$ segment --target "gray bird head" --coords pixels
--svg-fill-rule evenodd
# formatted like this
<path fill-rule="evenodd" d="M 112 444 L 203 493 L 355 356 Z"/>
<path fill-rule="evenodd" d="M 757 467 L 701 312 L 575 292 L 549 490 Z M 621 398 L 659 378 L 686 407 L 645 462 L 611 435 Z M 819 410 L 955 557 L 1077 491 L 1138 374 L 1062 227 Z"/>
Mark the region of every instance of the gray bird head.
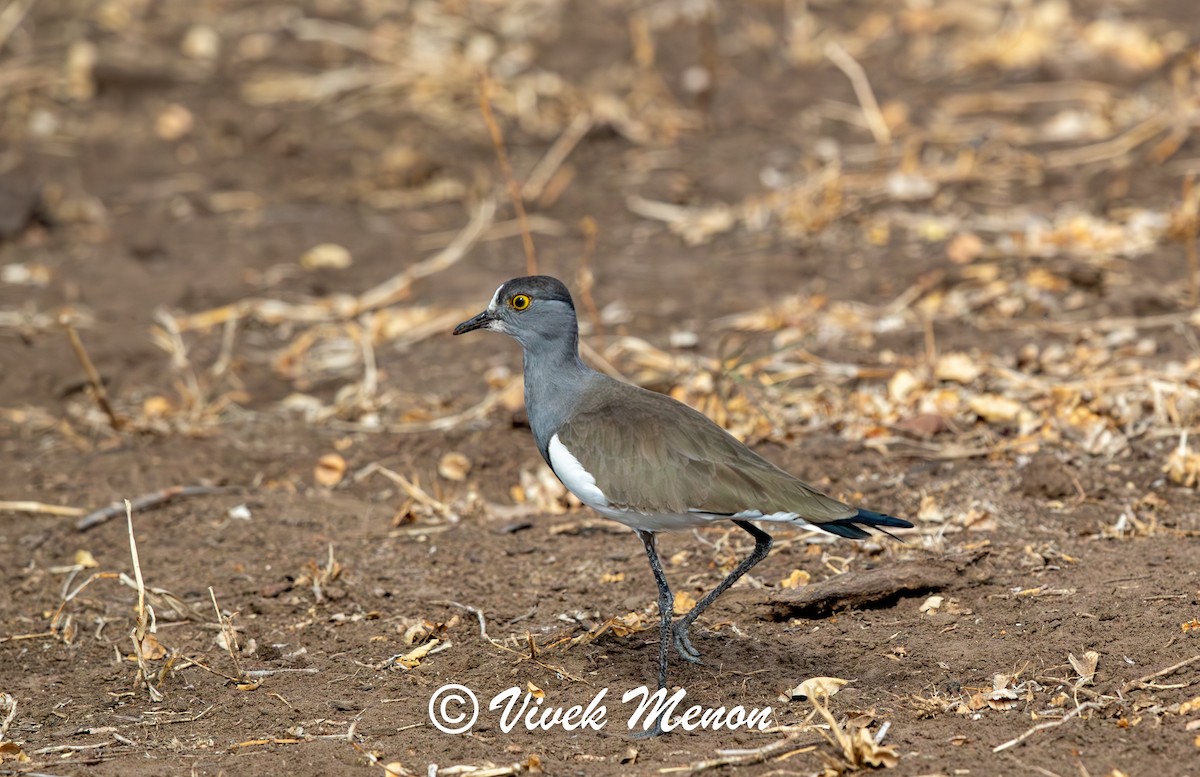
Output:
<path fill-rule="evenodd" d="M 479 328 L 503 333 L 517 339 L 525 349 L 552 346 L 576 348 L 578 336 L 576 316 L 571 297 L 565 285 L 557 279 L 549 276 L 528 276 L 513 279 L 501 285 L 484 311 L 457 326 L 452 333 L 459 335 Z"/>

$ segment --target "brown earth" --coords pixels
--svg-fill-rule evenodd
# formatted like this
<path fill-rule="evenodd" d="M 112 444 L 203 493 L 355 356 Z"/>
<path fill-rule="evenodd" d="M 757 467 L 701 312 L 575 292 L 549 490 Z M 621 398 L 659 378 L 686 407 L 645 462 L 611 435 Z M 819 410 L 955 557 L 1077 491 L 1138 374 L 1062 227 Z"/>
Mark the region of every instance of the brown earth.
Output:
<path fill-rule="evenodd" d="M 1199 342 L 1189 286 L 1187 175 L 1199 171 L 1200 26 L 1190 2 L 968 3 L 747 3 L 706 18 L 703 4 L 564 3 L 168 2 L 13 2 L 0 16 L 0 487 L 0 576 L 0 774 L 381 774 L 386 763 L 405 774 L 655 774 L 727 756 L 717 771 L 751 774 L 853 772 L 824 718 L 790 690 L 812 676 L 850 681 L 828 704 L 836 730 L 882 733 L 898 774 L 1200 774 L 1200 663 L 1148 678 L 1199 654 L 1196 459 L 1179 434 L 1200 429 Z M 373 313 L 302 320 L 299 305 L 369 290 L 436 253 L 493 197 L 501 222 L 513 217 L 477 101 L 479 64 L 488 63 L 492 101 L 521 181 L 581 110 L 597 118 L 530 207 L 540 268 L 578 285 L 585 258 L 606 330 L 586 315 L 587 341 L 623 374 L 714 412 L 765 455 L 832 494 L 915 520 L 905 541 L 840 542 L 780 529 L 774 553 L 697 624 L 704 666 L 672 662 L 670 680 L 701 706 L 773 707 L 772 731 L 695 731 L 631 740 L 621 693 L 655 680 L 654 585 L 637 538 L 537 486 L 538 456 L 511 390 L 518 348 L 493 334 L 452 340 L 447 331 L 526 266 L 519 236 L 492 234 Z M 86 530 L 24 501 L 92 510 L 121 499 L 202 483 L 219 489 L 134 511 L 137 547 L 165 655 L 148 661 L 162 700 L 153 700 L 132 659 L 136 592 L 110 575 L 62 601 L 94 572 L 134 574 L 124 514 Z M 721 527 L 661 539 L 675 590 L 699 598 L 751 548 L 748 535 Z M 609 724 L 601 731 L 503 731 L 488 699 L 532 684 L 551 706 L 585 704 L 606 687 Z M 818 585 L 966 553 L 977 561 L 900 593 L 886 574 L 877 596 L 797 609 L 783 580 Z M 450 682 L 473 688 L 484 707 L 471 734 L 444 734 L 429 723 L 430 696 Z M 876 138 L 847 77 L 823 52 L 832 39 L 862 65 L 881 104 L 888 137 Z M 72 319 L 125 427 L 112 430 L 58 321 Z M 187 316 L 257 297 L 296 304 L 280 314 L 247 305 L 226 329 Z M 351 266 L 302 269 L 298 257 L 322 242 L 347 248 Z M 238 633 L 238 650 L 226 650 L 211 595 Z M 472 465 L 464 480 L 437 472 L 451 451 Z M 376 466 L 419 484 L 414 497 Z M 486 414 L 453 418 L 493 396 Z"/>

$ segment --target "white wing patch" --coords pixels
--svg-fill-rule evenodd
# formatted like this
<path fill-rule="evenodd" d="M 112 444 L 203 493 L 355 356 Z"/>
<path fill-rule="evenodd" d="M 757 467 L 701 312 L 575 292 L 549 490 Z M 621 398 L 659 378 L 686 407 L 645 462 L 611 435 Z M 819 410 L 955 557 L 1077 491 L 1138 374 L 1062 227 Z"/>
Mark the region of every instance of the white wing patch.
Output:
<path fill-rule="evenodd" d="M 552 469 L 564 485 L 582 501 L 590 507 L 600 510 L 610 503 L 596 483 L 594 475 L 587 471 L 579 461 L 562 443 L 556 433 L 551 438 L 548 447 L 548 453 Z"/>
<path fill-rule="evenodd" d="M 768 514 L 764 514 L 760 511 L 756 510 L 745 510 L 732 516 L 732 518 L 742 520 L 750 520 L 774 522 L 786 522 L 794 524 L 801 527 L 810 528 L 817 528 L 800 517 L 797 513 L 787 512 L 779 512 Z"/>

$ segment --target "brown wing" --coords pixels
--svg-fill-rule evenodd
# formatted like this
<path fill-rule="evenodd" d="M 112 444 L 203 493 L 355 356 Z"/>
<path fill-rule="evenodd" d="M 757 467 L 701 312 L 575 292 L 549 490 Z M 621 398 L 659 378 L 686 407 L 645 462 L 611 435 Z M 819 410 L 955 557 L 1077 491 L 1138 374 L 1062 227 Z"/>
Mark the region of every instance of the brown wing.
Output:
<path fill-rule="evenodd" d="M 645 513 L 684 513 L 689 511 L 730 515 L 753 509 L 765 514 L 790 511 L 815 524 L 856 516 L 857 510 L 825 495 L 754 453 L 702 414 L 666 396 L 614 381 L 602 393 L 604 400 L 582 403 L 578 412 L 556 432 L 560 441 L 596 479 L 596 484 L 613 506 Z"/>

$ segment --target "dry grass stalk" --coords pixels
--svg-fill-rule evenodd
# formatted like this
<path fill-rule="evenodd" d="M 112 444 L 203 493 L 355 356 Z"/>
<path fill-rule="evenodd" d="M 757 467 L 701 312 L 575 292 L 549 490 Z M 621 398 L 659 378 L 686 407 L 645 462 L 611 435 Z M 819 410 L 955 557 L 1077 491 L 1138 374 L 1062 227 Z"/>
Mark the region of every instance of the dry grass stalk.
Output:
<path fill-rule="evenodd" d="M 138 677 L 145 685 L 151 700 L 156 703 L 161 701 L 166 697 L 151 681 L 151 675 L 146 659 L 147 638 L 155 633 L 157 629 L 153 608 L 146 603 L 146 594 L 132 521 L 132 503 L 128 500 L 124 500 L 127 522 L 128 538 L 137 591 L 136 622 L 131 637 L 138 666 Z"/>
<path fill-rule="evenodd" d="M 2 51 L 12 33 L 18 28 L 37 0 L 14 0 L 5 7 L 0 13 L 0 51 Z"/>
<path fill-rule="evenodd" d="M 877 144 L 884 146 L 890 145 L 893 137 L 883 116 L 864 68 L 836 41 L 830 40 L 825 43 L 824 54 L 849 78 L 865 120 Z"/>
<path fill-rule="evenodd" d="M 890 767 L 898 764 L 899 756 L 891 746 L 881 746 L 865 727 L 858 727 L 848 732 L 838 723 L 826 705 L 822 703 L 819 697 L 823 696 L 828 703 L 828 692 L 818 686 L 808 698 L 815 711 L 827 721 L 831 735 L 825 735 L 830 742 L 839 746 L 844 763 L 832 761 L 830 771 L 837 774 L 847 771 L 854 771 L 866 766 L 877 767 L 883 766 Z M 887 729 L 881 727 L 879 740 Z"/>
<path fill-rule="evenodd" d="M 66 333 L 71 346 L 84 371 L 96 402 L 108 418 L 113 431 L 121 431 L 126 424 L 125 420 L 117 415 L 110 402 L 101 378 L 90 358 L 78 334 L 70 317 L 65 314 L 60 317 L 60 321 Z"/>
<path fill-rule="evenodd" d="M 208 589 L 225 647 L 233 665 L 239 682 L 243 682 L 244 674 L 238 657 L 239 647 L 236 631 L 232 625 L 232 616 L 226 617 L 221 611 L 216 599 L 214 589 L 210 585 Z"/>
<path fill-rule="evenodd" d="M 15 717 L 17 709 L 17 700 L 7 692 L 0 692 L 0 706 L 6 708 L 6 712 L 2 721 L 0 721 L 0 742 L 5 741 L 9 729 Z"/>
<path fill-rule="evenodd" d="M 555 142 L 533 168 L 521 190 L 521 198 L 526 201 L 533 201 L 539 198 L 572 151 L 591 129 L 595 125 L 591 115 L 586 111 L 578 112 Z"/>
<path fill-rule="evenodd" d="M 1032 727 L 1017 737 L 993 748 L 992 753 L 999 753 L 1016 746 L 1025 741 L 1039 731 L 1057 727 L 1080 715 L 1085 711 L 1102 709 L 1107 705 L 1098 701 L 1089 701 L 1077 706 L 1061 718 L 1056 720 L 1040 723 Z"/>
<path fill-rule="evenodd" d="M 460 517 L 449 505 L 431 496 L 415 482 L 410 481 L 402 475 L 376 463 L 372 463 L 356 474 L 355 479 L 360 480 L 374 473 L 379 473 L 398 485 L 410 499 L 429 508 L 443 518 L 449 521 L 457 521 Z"/>
<path fill-rule="evenodd" d="M 595 255 L 598 229 L 595 219 L 586 215 L 580 222 L 580 228 L 584 237 L 584 247 L 577 274 L 577 288 L 586 313 L 602 349 L 606 340 L 602 319 L 593 295 L 593 290 L 595 281 L 591 266 Z"/>
<path fill-rule="evenodd" d="M 1168 676 L 1173 673 L 1200 660 L 1200 655 L 1196 655 L 1165 668 L 1127 683 L 1122 688 L 1122 692 L 1126 693 L 1132 690 L 1151 687 L 1150 681 L 1154 680 L 1158 678 Z"/>
<path fill-rule="evenodd" d="M 76 517 L 86 514 L 85 510 L 73 507 L 48 504 L 35 501 L 0 501 L 0 511 L 36 513 L 67 517 Z"/>
<path fill-rule="evenodd" d="M 1200 187 L 1195 186 L 1195 174 L 1189 174 L 1182 184 L 1181 203 L 1171 212 L 1171 222 L 1167 232 L 1170 237 L 1183 243 L 1187 254 L 1189 273 L 1189 305 L 1195 307 L 1200 304 L 1200 253 L 1196 244 L 1200 236 Z"/>
<path fill-rule="evenodd" d="M 508 157 L 503 135 L 492 111 L 490 97 L 491 78 L 485 72 L 481 72 L 479 78 L 479 101 L 482 115 L 489 132 L 501 171 L 506 183 L 506 187 L 521 227 L 522 242 L 526 258 L 526 275 L 538 275 L 537 259 L 531 233 L 529 228 L 520 186 L 516 182 Z"/>
<path fill-rule="evenodd" d="M 746 766 L 764 763 L 771 760 L 781 761 L 796 755 L 812 752 L 817 749 L 817 745 L 801 741 L 794 735 L 758 748 L 718 751 L 719 758 L 704 760 L 684 766 L 662 768 L 657 771 L 662 774 L 680 774 L 691 775 L 728 767 Z"/>

